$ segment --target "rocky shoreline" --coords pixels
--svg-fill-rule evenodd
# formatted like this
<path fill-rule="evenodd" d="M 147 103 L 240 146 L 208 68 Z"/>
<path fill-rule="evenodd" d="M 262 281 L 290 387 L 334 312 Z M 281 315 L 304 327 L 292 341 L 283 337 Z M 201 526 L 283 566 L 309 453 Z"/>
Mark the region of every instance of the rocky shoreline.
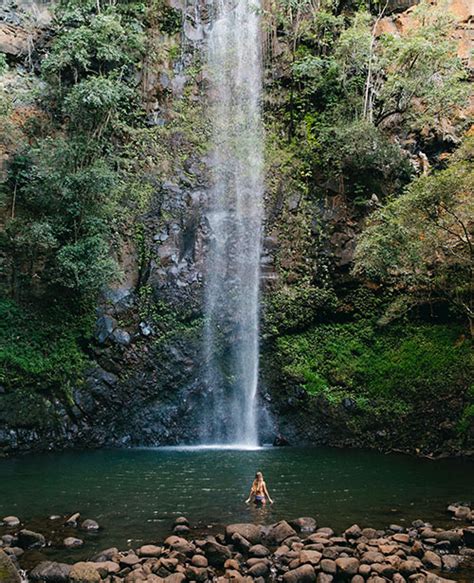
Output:
<path fill-rule="evenodd" d="M 42 560 L 27 572 L 20 570 L 21 558 L 25 550 L 40 549 L 48 544 L 48 535 L 25 529 L 17 517 L 10 516 L 3 519 L 3 526 L 11 531 L 0 538 L 0 583 L 137 583 L 236 582 L 328 583 L 348 581 L 352 583 L 382 583 L 386 582 L 441 583 L 454 580 L 466 582 L 474 580 L 474 510 L 467 505 L 455 504 L 447 507 L 457 525 L 449 529 L 436 528 L 422 520 L 415 520 L 409 528 L 393 524 L 383 531 L 354 524 L 338 536 L 330 527 L 320 527 L 314 518 L 305 517 L 264 526 L 248 523 L 227 525 L 223 534 L 193 537 L 188 520 L 184 517 L 177 518 L 173 527 L 173 533 L 161 543 L 146 544 L 126 551 L 110 548 L 96 554 L 88 560 L 70 564 Z M 92 519 L 81 521 L 78 513 L 66 519 L 67 526 L 81 531 L 97 531 L 101 527 Z M 79 537 L 69 537 L 63 541 L 63 546 L 71 549 L 82 546 Z"/>

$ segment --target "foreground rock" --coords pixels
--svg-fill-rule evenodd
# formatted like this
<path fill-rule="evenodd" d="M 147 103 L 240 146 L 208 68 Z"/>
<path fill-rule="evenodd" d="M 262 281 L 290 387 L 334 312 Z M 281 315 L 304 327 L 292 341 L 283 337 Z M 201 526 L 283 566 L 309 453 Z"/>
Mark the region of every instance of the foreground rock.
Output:
<path fill-rule="evenodd" d="M 0 583 L 21 583 L 21 578 L 18 571 L 10 558 L 4 551 L 0 549 Z"/>
<path fill-rule="evenodd" d="M 29 574 L 29 580 L 33 582 L 56 583 L 67 583 L 69 580 L 69 576 L 72 566 L 67 564 L 45 561 L 36 566 Z"/>
<path fill-rule="evenodd" d="M 308 516 L 265 526 L 243 523 L 228 525 L 224 533 L 194 540 L 173 534 L 161 544 L 145 544 L 136 549 L 120 552 L 116 547 L 99 552 L 88 562 L 79 562 L 73 565 L 45 561 L 36 566 L 29 574 L 30 583 L 230 583 L 359 583 L 446 583 L 454 578 L 462 568 L 464 580 L 469 580 L 469 574 L 474 575 L 473 527 L 469 525 L 470 515 L 463 511 L 467 525 L 459 524 L 459 528 L 440 529 L 419 519 L 407 527 L 393 524 L 383 531 L 353 524 L 339 536 L 329 527 L 317 527 L 316 521 Z M 15 565 L 17 553 L 23 551 L 15 546 L 19 540 L 30 549 L 43 542 L 44 536 L 24 529 L 3 538 L 6 552 L 2 552 L 0 565 L 7 565 L 10 579 L 0 577 L 1 583 L 20 583 Z M 170 525 L 173 530 L 178 526 L 189 528 L 187 521 L 183 516 Z M 71 546 L 79 540 L 69 536 Z"/>

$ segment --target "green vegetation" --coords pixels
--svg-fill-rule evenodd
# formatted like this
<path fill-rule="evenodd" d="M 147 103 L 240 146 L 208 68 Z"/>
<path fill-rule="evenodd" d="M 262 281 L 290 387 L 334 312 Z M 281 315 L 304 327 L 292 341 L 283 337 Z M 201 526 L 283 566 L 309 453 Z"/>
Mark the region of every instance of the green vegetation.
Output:
<path fill-rule="evenodd" d="M 381 15 L 373 16 L 362 7 L 352 16 L 342 15 L 337 3 L 323 2 L 317 11 L 309 0 L 278 0 L 275 10 L 267 16 L 269 30 L 283 37 L 288 48 L 283 57 L 289 74 L 274 86 L 278 95 L 271 102 L 275 114 L 285 125 L 290 140 L 294 140 L 314 179 L 320 182 L 322 177 L 340 180 L 341 190 L 362 202 L 374 194 L 380 197 L 395 192 L 409 180 L 412 170 L 405 155 L 394 138 L 405 139 L 408 132 L 422 132 L 426 135 L 437 130 L 442 120 L 450 120 L 456 134 L 462 129 L 462 120 L 457 119 L 457 108 L 466 102 L 468 91 L 466 72 L 456 54 L 456 44 L 453 37 L 454 21 L 443 8 L 434 8 L 425 1 L 415 8 L 412 17 L 421 25 L 409 27 L 404 35 L 379 34 L 377 28 Z"/>
<path fill-rule="evenodd" d="M 455 314 L 463 316 L 469 323 L 471 333 L 474 337 L 474 241 L 472 231 L 472 218 L 474 214 L 474 140 L 470 137 L 453 156 L 448 167 L 428 176 L 423 176 L 412 182 L 402 195 L 389 201 L 385 206 L 373 214 L 358 244 L 355 266 L 355 272 L 381 282 L 399 292 L 405 291 L 402 302 L 398 296 L 397 304 L 392 304 L 389 309 L 390 318 L 398 316 L 415 304 L 444 301 L 451 306 Z"/>
<path fill-rule="evenodd" d="M 441 401 L 454 393 L 464 395 L 474 371 L 474 364 L 470 359 L 472 347 L 470 342 L 463 337 L 462 326 L 434 325 L 417 323 L 393 325 L 385 328 L 379 328 L 366 321 L 341 324 L 323 324 L 297 335 L 279 337 L 277 341 L 278 359 L 282 364 L 282 370 L 289 382 L 298 382 L 311 396 L 323 396 L 333 406 L 340 405 L 345 398 L 353 400 L 360 415 L 371 416 L 373 421 L 390 423 L 416 411 L 419 404 L 428 401 Z M 467 427 L 468 409 L 461 423 Z"/>
<path fill-rule="evenodd" d="M 272 0 L 262 17 L 267 35 L 265 105 L 266 145 L 266 232 L 275 270 L 263 295 L 263 336 L 273 353 L 265 353 L 278 377 L 276 392 L 301 385 L 313 404 L 320 401 L 332 411 L 351 410 L 349 425 L 360 436 L 367 427 L 393 426 L 444 400 L 456 399 L 452 421 L 461 440 L 473 433 L 474 393 L 467 387 L 473 371 L 466 322 L 473 332 L 473 248 L 472 229 L 473 139 L 462 135 L 468 126 L 463 110 L 469 88 L 465 69 L 456 54 L 455 22 L 443 9 L 423 1 L 412 10 L 412 22 L 400 35 L 379 31 L 384 12 L 375 13 L 374 4 L 303 0 Z M 202 333 L 199 292 L 183 290 L 181 306 L 169 296 L 171 286 L 160 296 L 154 281 L 147 281 L 162 226 L 182 219 L 187 210 L 158 188 L 163 181 L 204 189 L 193 168 L 205 171 L 209 127 L 202 106 L 207 73 L 201 70 L 198 54 L 186 54 L 186 81 L 181 93 L 172 89 L 176 59 L 184 53 L 178 39 L 184 15 L 162 0 L 59 0 L 56 4 L 50 44 L 42 61 L 26 63 L 36 87 L 32 94 L 0 90 L 0 147 L 3 160 L 0 177 L 0 394 L 0 421 L 23 427 L 59 425 L 57 399 L 67 408 L 89 362 L 98 297 L 105 288 L 118 283 L 133 261 L 139 276 L 134 306 L 117 315 L 118 325 L 132 332 L 145 321 L 153 333 L 135 338 L 122 363 L 132 377 L 140 350 L 166 360 L 168 340 L 189 349 Z M 0 53 L 0 75 L 15 73 Z"/>

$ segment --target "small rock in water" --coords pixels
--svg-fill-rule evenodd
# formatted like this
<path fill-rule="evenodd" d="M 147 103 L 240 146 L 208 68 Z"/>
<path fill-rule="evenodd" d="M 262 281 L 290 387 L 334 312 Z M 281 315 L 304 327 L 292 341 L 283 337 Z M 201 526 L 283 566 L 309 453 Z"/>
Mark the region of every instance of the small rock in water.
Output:
<path fill-rule="evenodd" d="M 189 526 L 189 522 L 187 518 L 183 516 L 176 518 L 174 522 L 174 526 L 182 525 L 190 527 Z"/>
<path fill-rule="evenodd" d="M 67 548 L 79 548 L 83 546 L 83 540 L 80 539 L 75 537 L 66 537 L 63 541 L 63 545 Z"/>
<path fill-rule="evenodd" d="M 189 534 L 190 530 L 191 529 L 187 526 L 183 524 L 177 524 L 173 529 L 173 533 L 180 536 Z"/>
<path fill-rule="evenodd" d="M 458 519 L 459 520 L 466 520 L 470 518 L 471 510 L 469 507 L 465 506 L 460 506 L 458 507 L 457 507 L 454 513 L 454 518 Z"/>
<path fill-rule="evenodd" d="M 18 543 L 20 547 L 24 549 L 39 548 L 44 547 L 46 543 L 45 538 L 42 534 L 38 533 L 25 529 L 18 532 Z"/>
<path fill-rule="evenodd" d="M 66 525 L 76 527 L 80 517 L 80 513 L 76 513 L 72 515 L 66 520 Z"/>
<path fill-rule="evenodd" d="M 14 516 L 7 516 L 2 519 L 3 524 L 8 527 L 12 528 L 17 526 L 20 525 L 20 520 L 18 517 Z"/>
<path fill-rule="evenodd" d="M 296 519 L 289 522 L 290 526 L 300 532 L 308 533 L 312 533 L 316 530 L 317 526 L 316 520 L 311 517 L 301 517 Z"/>
<path fill-rule="evenodd" d="M 100 527 L 99 528 L 99 524 L 95 521 L 91 519 L 87 519 L 82 522 L 81 527 L 82 530 L 91 531 L 98 531 Z"/>

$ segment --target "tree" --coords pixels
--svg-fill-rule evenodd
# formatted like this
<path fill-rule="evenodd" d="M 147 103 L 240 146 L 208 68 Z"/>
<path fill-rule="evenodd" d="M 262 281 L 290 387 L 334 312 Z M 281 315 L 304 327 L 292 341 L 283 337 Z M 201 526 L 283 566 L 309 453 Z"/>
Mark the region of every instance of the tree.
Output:
<path fill-rule="evenodd" d="M 471 333 L 474 337 L 474 231 L 474 138 L 470 137 L 454 155 L 448 167 L 431 175 L 419 177 L 405 191 L 400 197 L 390 200 L 384 207 L 373 214 L 357 245 L 354 273 L 381 282 L 394 289 L 405 292 L 405 306 L 439 300 L 444 300 L 468 320 Z M 392 306 L 394 315 L 400 315 L 400 299 L 397 306 Z"/>

